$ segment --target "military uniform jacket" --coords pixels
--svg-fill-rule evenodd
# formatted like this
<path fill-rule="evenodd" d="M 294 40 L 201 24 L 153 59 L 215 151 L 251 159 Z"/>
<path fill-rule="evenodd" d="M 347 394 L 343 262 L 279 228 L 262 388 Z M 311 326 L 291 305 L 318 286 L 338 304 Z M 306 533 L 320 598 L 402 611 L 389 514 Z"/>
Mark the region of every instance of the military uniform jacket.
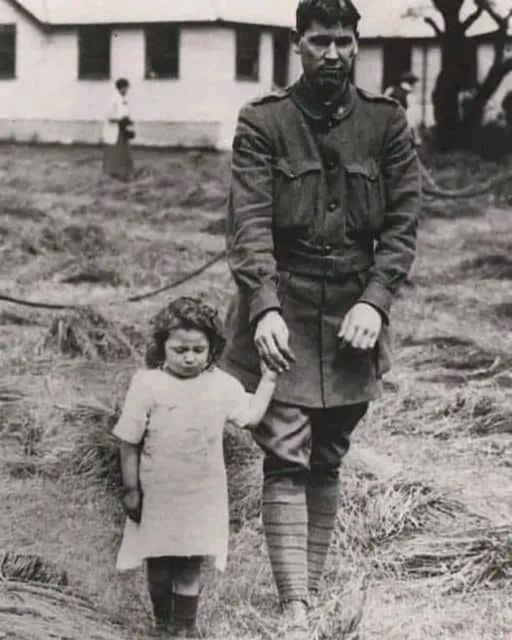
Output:
<path fill-rule="evenodd" d="M 289 371 L 279 376 L 274 399 L 298 406 L 325 407 L 364 402 L 379 396 L 379 378 L 389 367 L 389 335 L 388 316 L 392 300 L 408 273 L 414 257 L 420 187 L 417 158 L 404 111 L 397 102 L 383 96 L 373 96 L 351 86 L 342 107 L 321 105 L 303 79 L 291 87 L 254 101 L 241 109 L 233 145 L 232 174 L 227 223 L 228 261 L 238 289 L 228 309 L 226 321 L 228 344 L 224 359 L 225 368 L 240 379 L 246 387 L 253 390 L 259 378 L 259 361 L 253 342 L 257 321 L 267 310 L 279 309 L 290 330 L 290 345 L 297 359 Z M 366 352 L 341 345 L 337 335 L 344 317 L 357 301 L 368 302 L 380 311 L 384 319 L 383 330 L 374 351 Z"/>

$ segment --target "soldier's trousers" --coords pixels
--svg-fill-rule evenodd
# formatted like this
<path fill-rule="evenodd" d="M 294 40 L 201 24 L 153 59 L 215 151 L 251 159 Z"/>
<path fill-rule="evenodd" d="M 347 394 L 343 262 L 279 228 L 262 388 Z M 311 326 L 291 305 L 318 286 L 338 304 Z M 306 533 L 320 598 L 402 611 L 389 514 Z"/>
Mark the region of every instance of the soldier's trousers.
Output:
<path fill-rule="evenodd" d="M 268 550 L 274 577 L 281 602 L 296 600 L 308 601 L 308 593 L 317 591 L 325 563 L 336 520 L 339 498 L 339 471 L 342 460 L 349 447 L 351 433 L 367 411 L 368 403 L 316 409 L 293 406 L 273 401 L 262 422 L 252 435 L 265 453 L 262 512 Z"/>

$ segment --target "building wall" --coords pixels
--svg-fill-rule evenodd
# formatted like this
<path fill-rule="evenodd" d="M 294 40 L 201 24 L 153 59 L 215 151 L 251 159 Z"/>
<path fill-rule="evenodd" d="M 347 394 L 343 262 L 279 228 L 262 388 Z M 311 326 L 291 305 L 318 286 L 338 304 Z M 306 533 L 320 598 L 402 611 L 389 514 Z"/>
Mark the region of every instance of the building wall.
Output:
<path fill-rule="evenodd" d="M 355 83 L 362 88 L 373 93 L 381 93 L 382 78 L 383 72 L 383 54 L 381 45 L 377 43 L 369 43 L 361 42 L 355 68 Z"/>
<path fill-rule="evenodd" d="M 102 122 L 117 77 L 125 76 L 131 81 L 130 104 L 137 131 L 137 143 L 150 145 L 230 147 L 239 108 L 247 101 L 270 90 L 273 78 L 273 42 L 271 29 L 262 30 L 260 56 L 260 77 L 258 82 L 235 81 L 235 29 L 227 25 L 185 25 L 180 32 L 180 71 L 178 79 L 145 79 L 145 36 L 142 27 L 123 27 L 112 33 L 111 46 L 111 80 L 78 80 L 78 32 L 73 28 L 46 30 L 7 0 L 0 0 L 0 24 L 17 24 L 16 79 L 0 80 L 0 138 L 24 141 L 97 143 L 101 141 Z M 412 124 L 433 125 L 432 93 L 440 67 L 440 52 L 437 43 L 415 43 L 412 47 L 412 69 L 420 79 L 410 100 L 409 117 Z M 356 84 L 377 94 L 381 91 L 383 68 L 382 43 L 362 41 L 355 71 Z M 490 105 L 486 117 L 496 117 L 505 93 L 512 89 L 512 74 L 508 75 Z M 481 81 L 492 60 L 493 53 L 491 45 L 481 45 L 478 51 L 478 73 Z M 290 82 L 295 81 L 301 74 L 300 59 L 291 48 L 290 56 Z"/>
<path fill-rule="evenodd" d="M 17 78 L 12 80 L 0 80 L 0 100 L 3 108 L 0 123 L 0 138 L 10 138 L 25 141 L 100 143 L 102 121 L 112 93 L 114 80 L 123 75 L 131 81 L 130 108 L 137 130 L 138 144 L 230 147 L 239 108 L 247 101 L 271 89 L 273 52 L 271 30 L 263 30 L 261 37 L 260 62 L 260 81 L 235 81 L 235 31 L 232 27 L 210 26 L 184 26 L 180 34 L 180 73 L 178 79 L 145 79 L 145 41 L 143 28 L 122 28 L 112 34 L 111 49 L 111 80 L 78 80 L 78 33 L 74 28 L 45 31 L 30 18 L 16 9 L 6 0 L 0 0 L 0 23 L 15 23 L 17 27 Z"/>

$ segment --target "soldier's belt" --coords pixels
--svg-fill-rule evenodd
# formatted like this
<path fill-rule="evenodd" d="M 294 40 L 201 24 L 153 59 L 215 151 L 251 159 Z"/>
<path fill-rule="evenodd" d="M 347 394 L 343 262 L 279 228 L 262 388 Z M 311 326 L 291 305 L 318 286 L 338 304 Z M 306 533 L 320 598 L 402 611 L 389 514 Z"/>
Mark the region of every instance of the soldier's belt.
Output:
<path fill-rule="evenodd" d="M 315 277 L 327 279 L 335 279 L 341 276 L 369 269 L 373 263 L 373 256 L 359 253 L 346 255 L 320 255 L 299 251 L 291 250 L 283 254 L 277 256 L 277 264 L 279 269 L 308 277 Z"/>

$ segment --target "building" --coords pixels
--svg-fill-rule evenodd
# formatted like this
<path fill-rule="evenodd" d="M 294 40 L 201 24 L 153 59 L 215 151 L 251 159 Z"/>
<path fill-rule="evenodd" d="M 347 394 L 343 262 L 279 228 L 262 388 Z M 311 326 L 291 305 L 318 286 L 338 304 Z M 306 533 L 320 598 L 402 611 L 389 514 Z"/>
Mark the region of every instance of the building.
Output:
<path fill-rule="evenodd" d="M 101 126 L 115 79 L 124 76 L 131 81 L 130 107 L 137 126 L 137 142 L 144 145 L 229 147 L 238 110 L 243 103 L 275 86 L 282 86 L 298 77 L 301 67 L 289 43 L 289 28 L 293 25 L 296 0 L 66 0 L 0 0 L 0 139 L 68 143 L 100 143 Z M 357 0 L 363 16 L 359 57 L 354 74 L 358 85 L 379 93 L 405 69 L 411 68 L 421 79 L 409 113 L 414 122 L 432 123 L 430 97 L 440 65 L 439 48 L 432 36 L 433 30 L 419 17 L 406 17 L 407 10 L 416 0 Z M 483 16 L 472 30 L 476 36 L 469 57 L 468 72 L 480 79 L 490 64 L 492 46 L 479 35 L 494 29 Z M 493 106 L 498 105 L 504 92 L 512 87 L 512 74 L 501 88 Z"/>
<path fill-rule="evenodd" d="M 419 79 L 418 85 L 410 98 L 408 114 L 412 123 L 416 125 L 423 124 L 429 126 L 434 122 L 431 98 L 437 77 L 441 68 L 441 54 L 439 45 L 434 37 L 434 30 L 423 18 L 432 18 L 440 27 L 444 26 L 440 14 L 434 10 L 432 0 L 355 0 L 363 16 L 361 24 L 361 45 L 355 75 L 357 84 L 374 92 L 380 92 L 397 81 L 403 71 L 412 70 Z M 467 87 L 471 87 L 485 78 L 494 58 L 492 36 L 497 24 L 484 12 L 468 31 L 465 74 Z M 504 80 L 488 105 L 486 115 L 488 119 L 495 118 L 501 110 L 501 103 L 505 94 L 512 89 L 512 72 Z M 503 16 L 512 10 L 512 0 L 494 0 L 494 6 Z M 476 9 L 473 0 L 465 0 L 460 17 L 465 18 Z"/>

